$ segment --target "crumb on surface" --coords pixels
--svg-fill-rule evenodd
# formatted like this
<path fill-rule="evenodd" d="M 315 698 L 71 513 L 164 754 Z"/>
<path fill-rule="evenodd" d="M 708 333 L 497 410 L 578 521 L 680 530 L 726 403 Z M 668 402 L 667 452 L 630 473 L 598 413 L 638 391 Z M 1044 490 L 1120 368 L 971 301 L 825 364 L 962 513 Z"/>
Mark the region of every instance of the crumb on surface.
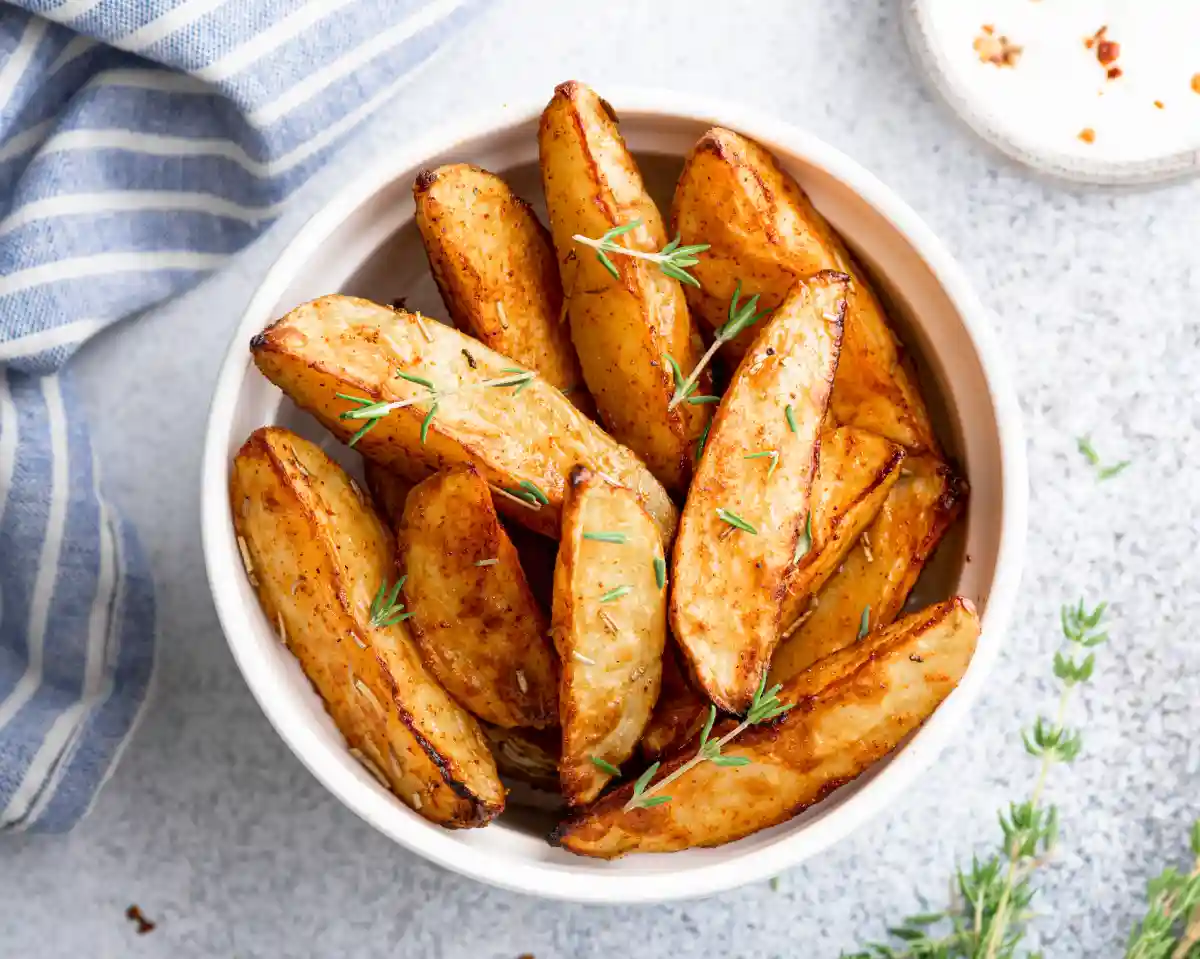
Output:
<path fill-rule="evenodd" d="M 1200 94 L 1200 72 L 1193 75 L 1191 82 L 1191 89 L 1196 93 Z"/>
<path fill-rule="evenodd" d="M 994 25 L 986 24 L 981 27 L 981 34 L 974 40 L 973 48 L 978 54 L 981 63 L 990 63 L 998 67 L 1015 67 L 1024 47 L 1012 43 L 1006 35 L 996 35 Z"/>
<path fill-rule="evenodd" d="M 136 931 L 138 935 L 143 935 L 152 932 L 156 927 L 155 923 L 147 919 L 136 904 L 131 904 L 125 912 L 126 918 L 136 923 Z"/>
<path fill-rule="evenodd" d="M 1107 71 L 1107 78 L 1111 80 L 1119 78 L 1123 73 L 1122 69 L 1118 66 L 1112 66 Z"/>
<path fill-rule="evenodd" d="M 1117 79 L 1123 75 L 1123 70 L 1115 64 L 1121 53 L 1120 44 L 1107 38 L 1107 25 L 1102 25 L 1093 35 L 1084 38 L 1083 42 L 1086 49 L 1095 51 L 1096 58 L 1101 67 L 1105 68 L 1107 79 L 1112 80 Z"/>
<path fill-rule="evenodd" d="M 1080 131 L 1077 138 L 1086 143 L 1090 144 L 1095 142 L 1095 132 L 1093 128 L 1087 127 Z"/>
<path fill-rule="evenodd" d="M 1154 105 L 1158 109 L 1164 109 L 1164 105 L 1163 101 L 1159 100 L 1153 101 Z"/>

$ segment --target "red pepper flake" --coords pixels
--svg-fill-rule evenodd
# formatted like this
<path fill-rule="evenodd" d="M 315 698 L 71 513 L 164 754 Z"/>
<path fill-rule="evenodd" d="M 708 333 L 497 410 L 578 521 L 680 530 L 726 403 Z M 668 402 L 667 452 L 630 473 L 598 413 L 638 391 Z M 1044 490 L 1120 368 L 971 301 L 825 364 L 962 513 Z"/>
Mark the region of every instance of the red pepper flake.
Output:
<path fill-rule="evenodd" d="M 996 36 L 994 25 L 986 24 L 981 27 L 981 34 L 973 41 L 973 48 L 977 53 L 981 63 L 990 63 L 998 67 L 1015 67 L 1024 47 L 1012 43 L 1007 36 L 1002 35 Z"/>
<path fill-rule="evenodd" d="M 1112 66 L 1107 71 L 1107 78 L 1111 80 L 1119 78 L 1123 73 L 1122 69 L 1118 66 Z"/>
<path fill-rule="evenodd" d="M 1095 132 L 1093 128 L 1088 127 L 1080 131 L 1077 138 L 1086 143 L 1091 144 L 1095 142 Z"/>
<path fill-rule="evenodd" d="M 144 935 L 153 931 L 156 927 L 155 923 L 147 919 L 136 904 L 133 904 L 128 907 L 125 913 L 127 919 L 136 923 L 137 925 L 136 931 L 138 935 Z"/>

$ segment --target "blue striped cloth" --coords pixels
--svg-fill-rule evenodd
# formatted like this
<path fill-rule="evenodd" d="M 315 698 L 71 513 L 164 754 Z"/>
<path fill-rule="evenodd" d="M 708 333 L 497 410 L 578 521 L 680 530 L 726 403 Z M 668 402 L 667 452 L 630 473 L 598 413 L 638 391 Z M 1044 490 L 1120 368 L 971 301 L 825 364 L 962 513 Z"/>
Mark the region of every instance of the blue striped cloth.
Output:
<path fill-rule="evenodd" d="M 0 2 L 0 829 L 65 830 L 85 813 L 128 739 L 144 704 L 154 665 L 155 608 L 150 569 L 134 533 L 105 503 L 83 416 L 64 363 L 92 333 L 197 283 L 271 224 L 294 191 L 313 174 L 354 128 L 402 90 L 410 75 L 477 13 L 484 0 L 22 0 L 14 6 Z"/>

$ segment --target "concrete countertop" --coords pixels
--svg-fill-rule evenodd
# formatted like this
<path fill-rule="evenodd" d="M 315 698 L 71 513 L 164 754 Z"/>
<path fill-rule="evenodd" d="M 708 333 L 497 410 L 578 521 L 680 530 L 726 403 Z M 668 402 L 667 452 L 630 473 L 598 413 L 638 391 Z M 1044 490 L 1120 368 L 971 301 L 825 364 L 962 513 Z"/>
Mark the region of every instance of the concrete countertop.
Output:
<path fill-rule="evenodd" d="M 995 809 L 1029 790 L 1033 769 L 1020 744 L 1019 728 L 1050 707 L 1059 605 L 1079 598 L 1112 603 L 1112 642 L 1074 716 L 1085 728 L 1085 752 L 1072 768 L 1057 770 L 1048 788 L 1063 817 L 1062 853 L 1043 874 L 1036 932 L 1049 957 L 1117 956 L 1141 903 L 1146 875 L 1185 856 L 1185 829 L 1200 812 L 1200 600 L 1197 378 L 1200 374 L 1200 260 L 1194 229 L 1200 184 L 1127 195 L 1082 192 L 1039 181 L 989 152 L 926 92 L 903 45 L 893 0 L 856 0 L 850 4 L 682 2 L 575 4 L 509 0 L 498 4 L 313 182 L 281 224 L 221 275 L 177 302 L 100 337 L 77 360 L 111 499 L 136 522 L 158 577 L 161 643 L 155 699 L 117 771 L 86 821 L 67 837 L 17 836 L 0 841 L 0 954 L 13 957 L 304 956 L 584 959 L 613 956 L 835 956 L 919 905 L 919 892 L 940 904 L 953 864 L 996 840 Z M 692 904 L 614 909 L 551 904 L 486 888 L 439 870 L 394 846 L 338 804 L 295 760 L 265 721 L 236 670 L 211 607 L 200 551 L 197 516 L 198 467 L 208 399 L 231 330 L 260 274 L 306 215 L 366 158 L 446 116 L 549 94 L 555 83 L 573 76 L 596 85 L 644 85 L 737 98 L 812 130 L 856 158 L 904 197 L 955 252 L 995 316 L 1020 392 L 1031 454 L 1032 517 L 1022 601 L 990 690 L 939 765 L 896 808 L 816 861 L 765 884 Z M 1132 459 L 1123 476 L 1101 483 L 1075 449 L 1075 437 L 1088 432 L 1106 460 Z M 122 913 L 135 902 L 159 927 L 139 938 Z"/>

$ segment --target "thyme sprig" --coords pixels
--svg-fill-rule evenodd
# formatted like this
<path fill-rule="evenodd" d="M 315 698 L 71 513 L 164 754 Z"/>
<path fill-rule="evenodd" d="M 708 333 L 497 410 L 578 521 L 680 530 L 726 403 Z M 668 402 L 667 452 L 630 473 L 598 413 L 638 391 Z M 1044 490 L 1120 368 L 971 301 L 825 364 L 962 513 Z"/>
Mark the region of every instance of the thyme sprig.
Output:
<path fill-rule="evenodd" d="M 668 410 L 674 409 L 678 404 L 686 399 L 695 388 L 698 378 L 721 346 L 737 337 L 740 333 L 769 314 L 770 310 L 757 311 L 757 305 L 760 297 L 758 293 L 741 303 L 741 281 L 738 280 L 728 309 L 727 320 L 717 331 L 713 342 L 687 378 L 680 381 L 680 377 L 676 374 L 676 391 L 668 405 Z M 672 360 L 673 370 L 678 371 L 678 365 Z"/>
<path fill-rule="evenodd" d="M 367 420 L 349 441 L 348 445 L 353 446 L 391 412 L 424 402 L 431 404 L 423 420 L 421 428 L 421 443 L 425 443 L 430 425 L 437 411 L 441 398 L 475 389 L 515 386 L 514 396 L 519 394 L 537 374 L 514 367 L 502 371 L 507 375 L 473 383 L 464 383 L 444 389 L 438 387 L 429 379 L 400 370 L 396 371 L 396 378 L 407 380 L 425 388 L 428 392 L 424 395 L 397 401 L 377 401 L 342 393 L 334 394 L 339 398 L 355 404 L 354 408 L 339 414 L 339 420 Z"/>
<path fill-rule="evenodd" d="M 629 248 L 615 241 L 641 225 L 642 219 L 636 219 L 631 222 L 614 227 L 597 240 L 577 234 L 572 239 L 596 250 L 597 259 L 614 278 L 620 279 L 620 272 L 607 254 L 613 253 L 630 256 L 658 264 L 664 274 L 683 283 L 699 288 L 701 284 L 687 270 L 699 262 L 697 255 L 709 249 L 710 244 L 680 245 L 681 237 L 677 234 L 674 240 L 655 253 Z"/>
<path fill-rule="evenodd" d="M 1050 769 L 1059 764 L 1070 763 L 1081 753 L 1082 735 L 1064 724 L 1073 690 L 1090 679 L 1094 668 L 1094 652 L 1077 659 L 1080 651 L 1092 649 L 1109 638 L 1099 628 L 1106 609 L 1104 603 L 1089 612 L 1081 601 L 1077 606 L 1062 608 L 1061 623 L 1065 646 L 1055 654 L 1054 673 L 1063 682 L 1055 718 L 1038 717 L 1034 725 L 1022 735 L 1026 751 L 1040 762 L 1031 797 L 998 814 L 1002 836 L 997 852 L 984 858 L 973 857 L 969 868 L 957 868 L 951 887 L 951 902 L 945 911 L 911 916 L 888 930 L 890 942 L 876 943 L 843 959 L 1011 959 L 1024 935 L 1036 891 L 1031 876 L 1053 854 L 1058 838 L 1058 809 L 1042 800 Z M 1150 951 L 1137 959 L 1165 959 L 1167 953 Z"/>
<path fill-rule="evenodd" d="M 661 790 L 701 763 L 710 762 L 723 767 L 734 767 L 747 765 L 752 761 L 746 756 L 725 756 L 722 752 L 724 747 L 751 726 L 770 722 L 792 709 L 795 704 L 782 704 L 776 696 L 783 685 L 778 684 L 766 690 L 767 676 L 765 670 L 746 716 L 737 726 L 719 739 L 712 739 L 710 735 L 717 717 L 716 706 L 710 706 L 705 724 L 700 734 L 700 743 L 696 754 L 676 770 L 651 786 L 651 782 L 661 763 L 656 762 L 646 769 L 635 783 L 632 796 L 623 808 L 625 812 L 638 808 L 649 808 L 669 802 L 671 797 L 660 794 Z"/>
<path fill-rule="evenodd" d="M 1195 860 L 1191 873 L 1182 873 L 1173 867 L 1168 867 L 1148 884 L 1148 911 L 1131 933 L 1125 959 L 1196 959 L 1200 954 L 1200 819 L 1191 826 L 1190 848 Z"/>
<path fill-rule="evenodd" d="M 370 606 L 370 625 L 375 628 L 384 628 L 406 620 L 412 616 L 413 612 L 404 612 L 405 604 L 398 601 L 399 595 L 407 577 L 403 574 L 389 592 L 386 576 L 381 583 Z"/>

